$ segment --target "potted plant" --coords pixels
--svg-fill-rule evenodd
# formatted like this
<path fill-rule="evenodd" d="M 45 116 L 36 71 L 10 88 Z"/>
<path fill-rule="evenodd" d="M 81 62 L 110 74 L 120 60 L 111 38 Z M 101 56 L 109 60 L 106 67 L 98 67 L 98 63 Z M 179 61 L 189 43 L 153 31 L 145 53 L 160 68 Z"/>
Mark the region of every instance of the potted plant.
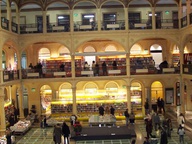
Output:
<path fill-rule="evenodd" d="M 78 122 L 75 122 L 74 126 L 73 124 L 75 134 L 78 135 L 81 133 L 82 129 L 82 124 L 81 126 L 80 122 L 76 121 Z"/>

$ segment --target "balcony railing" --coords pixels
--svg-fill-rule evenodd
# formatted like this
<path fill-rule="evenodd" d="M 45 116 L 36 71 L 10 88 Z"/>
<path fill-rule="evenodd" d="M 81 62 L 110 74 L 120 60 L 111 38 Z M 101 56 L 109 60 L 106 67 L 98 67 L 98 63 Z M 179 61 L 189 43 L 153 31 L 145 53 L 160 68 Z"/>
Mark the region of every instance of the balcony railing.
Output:
<path fill-rule="evenodd" d="M 19 70 L 13 70 L 7 71 L 9 70 L 4 70 L 3 73 L 3 81 L 5 82 L 14 80 L 18 80 L 19 78 Z"/>
<path fill-rule="evenodd" d="M 36 69 L 22 69 L 21 73 L 22 75 L 22 79 L 33 79 L 38 78 L 36 79 L 42 78 L 40 79 L 47 78 L 72 78 L 71 67 L 67 67 L 64 71 L 59 70 L 61 69 L 53 68 L 43 68 L 42 70 Z M 122 66 L 118 66 L 114 69 L 112 66 L 108 66 L 106 70 L 102 70 L 104 69 L 101 67 L 91 69 L 93 68 L 91 68 L 85 69 L 81 67 L 76 67 L 75 70 L 75 77 L 91 77 L 110 76 L 125 76 L 127 75 L 126 66 L 124 66 L 120 65 Z M 180 72 L 180 68 L 178 67 L 174 67 L 164 68 L 160 70 L 153 66 L 145 66 L 141 65 L 143 66 L 131 66 L 130 69 L 131 75 L 137 75 L 166 74 L 179 74 Z M 18 80 L 19 78 L 19 70 L 9 71 L 5 70 L 4 72 L 3 70 L 3 81 L 5 82 L 9 81 Z M 192 65 L 184 65 L 184 66 L 183 70 L 185 74 L 192 74 Z"/>

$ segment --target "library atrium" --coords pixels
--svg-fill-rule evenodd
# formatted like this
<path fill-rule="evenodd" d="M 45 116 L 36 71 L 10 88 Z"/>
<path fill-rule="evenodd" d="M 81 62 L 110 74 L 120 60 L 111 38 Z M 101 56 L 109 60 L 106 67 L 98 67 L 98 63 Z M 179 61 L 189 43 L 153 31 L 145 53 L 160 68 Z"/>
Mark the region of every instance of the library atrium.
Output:
<path fill-rule="evenodd" d="M 0 0 L 0 14 L 1 18 L 0 31 L 1 64 L 0 105 L 1 109 L 0 126 L 0 133 L 4 134 L 7 128 L 10 124 L 8 119 L 14 108 L 18 109 L 19 119 L 24 119 L 33 111 L 35 111 L 35 121 L 39 121 L 44 115 L 60 120 L 69 121 L 71 115 L 77 115 L 79 121 L 88 121 L 92 115 L 98 115 L 98 107 L 101 105 L 108 107 L 113 106 L 115 109 L 115 116 L 117 120 L 125 120 L 123 112 L 128 108 L 129 112 L 134 112 L 136 119 L 142 119 L 145 117 L 144 106 L 146 99 L 149 101 L 150 109 L 156 109 L 157 105 L 156 103 L 158 98 L 164 99 L 166 109 L 170 109 L 178 113 L 188 111 L 192 111 L 192 74 L 192 25 L 191 0 L 185 0 L 89 0 L 85 1 L 79 0 Z M 20 124 L 24 128 L 27 124 Z"/>

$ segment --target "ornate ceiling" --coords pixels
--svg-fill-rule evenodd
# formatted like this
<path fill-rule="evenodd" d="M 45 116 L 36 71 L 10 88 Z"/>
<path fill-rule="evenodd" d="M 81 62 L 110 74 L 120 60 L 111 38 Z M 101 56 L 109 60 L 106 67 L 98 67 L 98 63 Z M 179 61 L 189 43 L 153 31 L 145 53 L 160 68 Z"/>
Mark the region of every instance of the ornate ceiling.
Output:
<path fill-rule="evenodd" d="M 179 5 L 180 2 L 185 5 L 185 4 L 187 0 L 118 0 L 109 2 L 108 0 L 90 0 L 86 1 L 80 0 L 0 0 L 1 1 L 1 5 L 5 5 L 4 6 L 8 4 L 11 5 L 14 3 L 18 8 L 19 9 L 20 9 L 24 6 L 29 5 L 38 5 L 42 10 L 46 10 L 49 5 L 55 5 L 56 8 L 58 4 L 55 3 L 62 3 L 66 5 L 69 9 L 73 9 L 74 6 L 80 2 L 86 4 L 84 3 L 89 3 L 89 4 L 99 8 L 105 3 L 109 3 L 107 4 L 113 6 L 117 4 L 122 6 L 127 7 L 130 5 L 137 5 L 135 6 L 144 5 L 148 5 L 154 7 L 157 5 Z M 89 5 L 84 5 L 87 7 L 89 7 Z"/>

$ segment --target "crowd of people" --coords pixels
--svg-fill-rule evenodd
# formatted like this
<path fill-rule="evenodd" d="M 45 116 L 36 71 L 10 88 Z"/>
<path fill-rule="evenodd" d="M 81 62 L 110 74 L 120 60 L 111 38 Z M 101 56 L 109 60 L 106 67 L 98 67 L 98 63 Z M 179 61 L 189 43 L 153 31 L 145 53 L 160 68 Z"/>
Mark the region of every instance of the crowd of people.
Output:
<path fill-rule="evenodd" d="M 158 142 L 157 136 L 152 134 L 152 132 L 153 130 L 158 131 L 160 131 L 160 144 L 167 144 L 168 142 L 168 138 L 171 138 L 171 134 L 173 129 L 172 121 L 170 118 L 166 118 L 165 113 L 164 102 L 163 98 L 160 98 L 160 96 L 157 100 L 157 110 L 150 112 L 150 109 L 148 99 L 146 99 L 145 104 L 144 103 L 146 117 L 145 117 L 146 133 L 147 135 L 143 144 L 159 143 Z M 178 116 L 177 120 L 178 126 L 177 133 L 179 136 L 179 142 L 182 144 L 184 144 L 184 137 L 185 131 L 184 127 L 185 121 L 184 115 L 182 113 Z M 162 117 L 159 116 L 161 115 Z"/>
<path fill-rule="evenodd" d="M 87 61 L 85 61 L 83 66 L 83 70 L 87 71 L 91 70 L 93 71 L 93 75 L 95 76 L 104 75 L 102 76 L 107 76 L 108 74 L 108 65 L 104 60 L 102 63 L 100 67 L 99 64 L 100 63 L 93 61 L 92 62 L 91 68 Z M 118 66 L 116 61 L 112 61 L 114 62 L 111 64 L 110 64 L 112 68 L 109 69 L 116 70 L 118 69 L 117 65 Z M 101 66 L 101 70 L 100 72 L 100 68 Z"/>

